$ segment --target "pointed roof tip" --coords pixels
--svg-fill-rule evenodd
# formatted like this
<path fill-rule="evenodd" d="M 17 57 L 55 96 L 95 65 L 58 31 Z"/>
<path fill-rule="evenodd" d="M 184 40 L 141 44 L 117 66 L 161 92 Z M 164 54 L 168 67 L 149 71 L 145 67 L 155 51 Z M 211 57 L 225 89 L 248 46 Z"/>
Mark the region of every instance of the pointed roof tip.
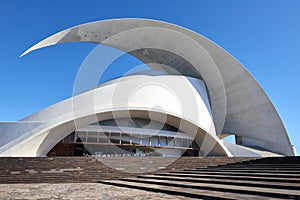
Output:
<path fill-rule="evenodd" d="M 39 46 L 38 48 L 39 43 L 31 47 L 25 51 L 19 56 L 20 58 L 26 55 L 35 50 L 39 48 Z"/>
<path fill-rule="evenodd" d="M 32 46 L 28 49 L 25 51 L 19 56 L 20 58 L 24 56 L 37 49 L 45 47 L 42 45 L 41 44 L 44 40 L 40 42 Z"/>
<path fill-rule="evenodd" d="M 27 50 L 20 55 L 19 56 L 20 59 L 22 57 L 29 53 L 29 49 Z"/>
<path fill-rule="evenodd" d="M 22 57 L 26 55 L 31 52 L 36 50 L 42 48 L 54 45 L 60 42 L 60 40 L 66 36 L 71 30 L 71 28 L 70 28 L 57 33 L 39 42 L 32 46 L 20 55 L 19 57 Z"/>

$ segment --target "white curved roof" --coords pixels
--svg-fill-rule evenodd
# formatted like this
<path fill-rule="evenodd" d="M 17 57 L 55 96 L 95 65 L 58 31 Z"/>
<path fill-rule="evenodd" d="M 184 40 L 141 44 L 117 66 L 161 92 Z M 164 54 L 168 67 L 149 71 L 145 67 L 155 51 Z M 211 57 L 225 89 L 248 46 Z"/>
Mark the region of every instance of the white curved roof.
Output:
<path fill-rule="evenodd" d="M 104 86 L 90 90 L 53 105 L 38 112 L 19 122 L 20 123 L 40 121 L 38 125 L 21 133 L 16 137 L 6 139 L 6 144 L 0 147 L 0 156 L 44 156 L 62 139 L 77 129 L 99 121 L 115 118 L 127 118 L 133 116 L 140 118 L 147 118 L 151 115 L 151 119 L 169 124 L 188 134 L 191 137 L 195 138 L 204 154 L 222 155 L 231 156 L 230 152 L 226 148 L 216 135 L 212 118 L 209 109 L 203 99 L 203 95 L 198 92 L 187 77 L 170 75 L 160 76 L 149 76 L 139 75 L 135 78 L 119 78 L 127 80 L 112 83 Z M 140 88 L 135 93 L 131 93 L 137 86 L 142 84 L 145 86 Z M 182 101 L 178 102 L 177 96 Z M 159 104 L 161 107 L 154 107 Z M 9 130 L 6 135 L 9 137 Z"/>

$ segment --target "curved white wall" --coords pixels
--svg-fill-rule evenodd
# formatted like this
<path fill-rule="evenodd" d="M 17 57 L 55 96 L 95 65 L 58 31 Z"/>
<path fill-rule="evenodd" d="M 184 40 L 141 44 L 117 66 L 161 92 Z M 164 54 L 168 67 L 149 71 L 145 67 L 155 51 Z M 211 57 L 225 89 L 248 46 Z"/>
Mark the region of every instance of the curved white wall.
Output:
<path fill-rule="evenodd" d="M 204 143 L 199 145 L 207 155 L 212 149 L 216 154 L 223 155 L 231 155 L 222 144 L 219 144 L 210 112 L 205 103 L 201 96 L 188 79 L 183 76 L 174 76 L 170 75 L 162 76 L 150 76 L 140 75 L 125 81 L 115 81 L 110 84 L 106 84 L 102 87 L 97 88 L 78 95 L 49 107 L 23 120 L 32 121 L 43 121 L 43 124 L 25 133 L 21 136 L 5 145 L 0 148 L 1 156 L 45 156 L 47 152 L 59 141 L 71 132 L 75 130 L 74 122 L 79 127 L 98 121 L 102 114 L 110 112 L 110 117 L 124 117 L 130 113 L 126 111 L 131 111 L 130 115 L 134 114 L 139 115 L 139 112 L 143 112 L 150 113 L 150 117 L 155 120 L 164 120 L 169 123 L 172 123 L 172 116 L 177 119 L 183 119 L 182 122 L 173 120 L 175 126 L 195 138 Z"/>

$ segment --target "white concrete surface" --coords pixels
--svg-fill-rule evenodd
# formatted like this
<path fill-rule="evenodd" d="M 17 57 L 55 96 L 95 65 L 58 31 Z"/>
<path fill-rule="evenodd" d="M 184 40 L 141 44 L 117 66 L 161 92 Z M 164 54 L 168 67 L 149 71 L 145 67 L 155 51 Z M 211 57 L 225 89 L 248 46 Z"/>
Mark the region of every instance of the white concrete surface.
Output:
<path fill-rule="evenodd" d="M 181 76 L 168 75 L 162 76 L 152 76 L 139 75 L 129 78 L 120 78 L 120 81 L 114 81 L 101 87 L 86 92 L 73 97 L 49 107 L 22 120 L 22 122 L 39 121 L 46 122 L 30 130 L 0 147 L 0 156 L 44 156 L 63 138 L 78 128 L 84 127 L 92 123 L 103 120 L 114 118 L 120 118 L 136 116 L 140 118 L 146 118 L 150 116 L 152 120 L 162 121 L 162 120 L 195 138 L 204 154 L 231 156 L 225 147 L 219 140 L 216 134 L 212 118 L 210 112 L 201 96 L 191 83 L 188 78 Z M 1 134 L 9 134 L 7 132 Z M 121 80 L 126 79 L 126 81 Z"/>

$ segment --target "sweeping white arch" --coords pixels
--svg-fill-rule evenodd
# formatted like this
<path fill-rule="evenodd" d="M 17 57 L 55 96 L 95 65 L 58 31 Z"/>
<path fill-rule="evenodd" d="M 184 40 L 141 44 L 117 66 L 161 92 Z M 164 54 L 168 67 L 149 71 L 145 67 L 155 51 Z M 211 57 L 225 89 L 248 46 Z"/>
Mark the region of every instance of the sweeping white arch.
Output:
<path fill-rule="evenodd" d="M 24 121 L 31 122 L 37 121 L 41 123 L 35 128 L 33 128 L 23 134 L 0 147 L 0 156 L 44 156 L 63 138 L 72 132 L 76 130 L 76 126 L 83 126 L 102 120 L 111 119 L 115 116 L 114 113 L 121 117 L 128 117 L 128 111 L 130 111 L 130 115 L 141 118 L 145 118 L 151 113 L 151 119 L 159 121 L 164 118 L 166 123 L 171 125 L 192 136 L 199 145 L 201 150 L 205 155 L 232 156 L 220 139 L 216 136 L 212 118 L 206 104 L 198 92 L 186 77 L 182 76 L 152 76 L 139 75 L 133 76 L 129 79 L 125 77 L 121 78 L 117 82 L 113 81 L 109 84 L 100 87 L 83 93 L 48 107 L 22 120 Z M 184 99 L 179 103 L 172 93 L 166 94 L 165 86 L 166 85 L 180 97 L 188 95 L 195 100 L 194 103 Z M 136 85 L 147 84 L 151 87 L 144 87 L 139 91 L 135 93 L 130 101 L 132 90 Z M 79 105 L 77 112 L 73 109 L 74 101 Z M 116 103 L 111 101 L 117 94 Z M 94 99 L 94 102 L 87 102 L 86 99 Z M 185 89 L 176 86 L 176 84 L 182 85 Z M 153 82 L 159 83 L 153 88 Z M 194 112 L 195 106 L 199 112 Z M 155 107 L 155 105 L 160 105 L 160 107 Z M 76 125 L 73 123 L 76 119 Z"/>

